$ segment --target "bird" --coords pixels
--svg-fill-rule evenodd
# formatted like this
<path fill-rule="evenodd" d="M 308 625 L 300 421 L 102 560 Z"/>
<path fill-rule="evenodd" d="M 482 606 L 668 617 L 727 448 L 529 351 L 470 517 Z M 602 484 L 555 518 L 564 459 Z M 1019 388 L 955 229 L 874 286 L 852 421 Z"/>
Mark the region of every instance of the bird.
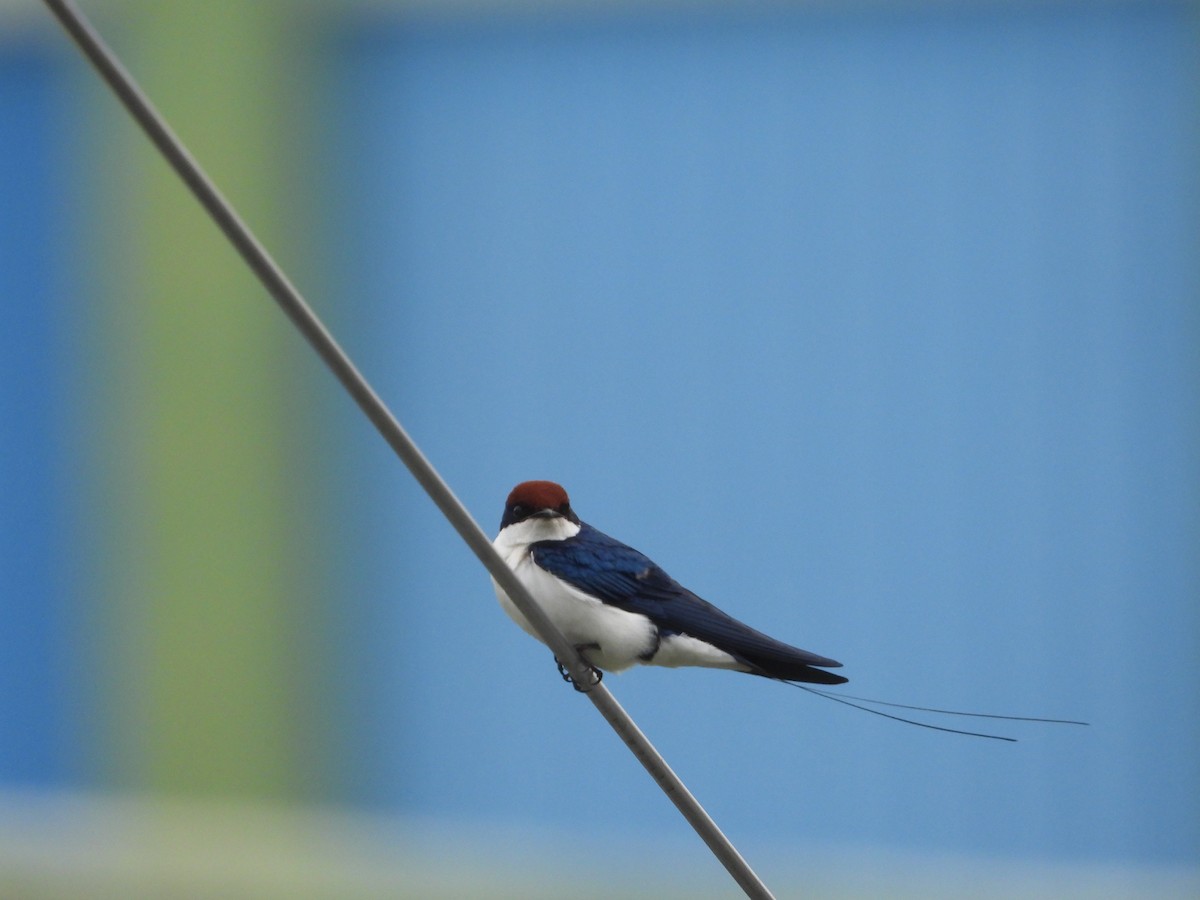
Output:
<path fill-rule="evenodd" d="M 508 495 L 494 547 L 554 623 L 594 669 L 617 673 L 640 664 L 674 668 L 692 666 L 738 671 L 786 682 L 828 685 L 844 684 L 848 678 L 826 670 L 841 667 L 839 662 L 780 641 L 741 622 L 678 583 L 647 556 L 582 521 L 574 511 L 565 488 L 549 480 L 520 482 Z M 493 584 L 501 607 L 525 632 L 542 640 L 494 578 Z"/>

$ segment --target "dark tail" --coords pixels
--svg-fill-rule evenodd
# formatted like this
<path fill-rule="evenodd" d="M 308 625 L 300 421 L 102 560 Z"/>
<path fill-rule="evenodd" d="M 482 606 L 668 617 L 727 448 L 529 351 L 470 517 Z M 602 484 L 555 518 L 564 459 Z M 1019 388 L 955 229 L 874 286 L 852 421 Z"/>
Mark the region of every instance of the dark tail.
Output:
<path fill-rule="evenodd" d="M 847 684 L 848 678 L 808 664 L 792 662 L 747 661 L 753 667 L 752 674 L 783 681 L 830 685 Z M 830 660 L 827 665 L 841 665 Z"/>
<path fill-rule="evenodd" d="M 783 681 L 830 685 L 844 684 L 848 681 L 846 677 L 823 670 L 842 666 L 841 662 L 780 643 L 775 642 L 778 646 L 765 649 L 761 652 L 737 654 L 739 659 L 749 667 L 752 674 Z"/>

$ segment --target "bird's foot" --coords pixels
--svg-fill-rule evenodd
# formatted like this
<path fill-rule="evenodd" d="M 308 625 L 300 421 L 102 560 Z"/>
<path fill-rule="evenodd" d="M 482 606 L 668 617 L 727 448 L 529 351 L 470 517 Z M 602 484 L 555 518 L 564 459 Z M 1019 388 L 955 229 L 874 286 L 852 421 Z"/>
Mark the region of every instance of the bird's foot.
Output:
<path fill-rule="evenodd" d="M 567 669 L 557 657 L 555 657 L 555 662 L 562 679 L 573 686 L 576 691 L 586 693 L 602 681 L 603 673 L 599 669 L 593 666 L 589 668 L 594 676 L 594 681 L 586 687 L 581 687 L 571 676 Z"/>

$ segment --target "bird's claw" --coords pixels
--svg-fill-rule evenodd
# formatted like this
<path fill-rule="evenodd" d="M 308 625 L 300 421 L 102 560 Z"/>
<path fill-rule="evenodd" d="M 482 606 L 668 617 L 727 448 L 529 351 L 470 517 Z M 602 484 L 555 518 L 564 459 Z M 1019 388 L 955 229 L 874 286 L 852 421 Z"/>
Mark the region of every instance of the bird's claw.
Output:
<path fill-rule="evenodd" d="M 590 667 L 591 672 L 594 676 L 594 681 L 586 687 L 581 687 L 571 676 L 569 672 L 562 662 L 555 656 L 555 662 L 562 679 L 573 686 L 576 691 L 586 693 L 601 682 L 604 674 L 596 667 Z"/>

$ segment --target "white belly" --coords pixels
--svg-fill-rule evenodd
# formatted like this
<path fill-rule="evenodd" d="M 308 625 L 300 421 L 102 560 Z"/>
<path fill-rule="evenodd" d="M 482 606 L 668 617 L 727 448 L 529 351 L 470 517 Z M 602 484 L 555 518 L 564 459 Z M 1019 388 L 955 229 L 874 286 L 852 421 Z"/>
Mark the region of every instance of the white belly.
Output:
<path fill-rule="evenodd" d="M 619 671 L 643 661 L 642 657 L 653 649 L 656 641 L 656 629 L 648 619 L 605 604 L 550 575 L 535 564 L 527 547 L 513 548 L 497 546 L 520 580 L 535 598 L 551 620 L 571 643 L 577 646 L 591 664 L 609 671 Z M 500 604 L 506 613 L 531 636 L 538 637 L 508 596 L 492 579 Z"/>

